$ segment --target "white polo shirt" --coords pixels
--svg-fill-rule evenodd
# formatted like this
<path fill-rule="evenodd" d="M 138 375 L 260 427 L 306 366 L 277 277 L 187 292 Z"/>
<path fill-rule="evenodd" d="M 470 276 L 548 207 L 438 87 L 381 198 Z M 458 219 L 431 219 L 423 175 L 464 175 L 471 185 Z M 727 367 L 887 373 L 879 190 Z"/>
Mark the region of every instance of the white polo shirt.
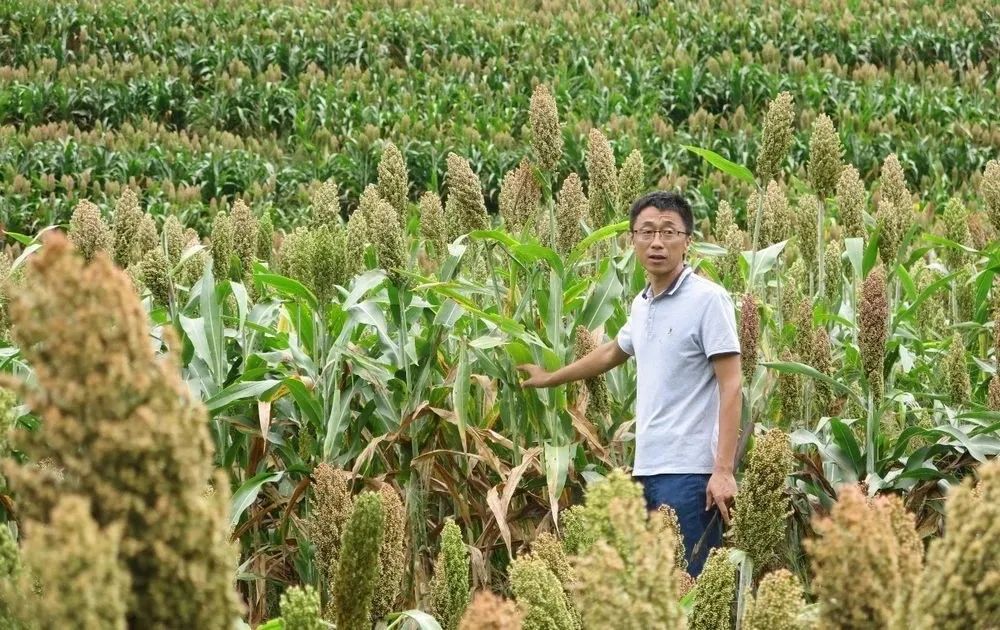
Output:
<path fill-rule="evenodd" d="M 617 341 L 623 351 L 635 357 L 637 366 L 636 425 L 636 450 L 633 475 L 649 475 L 675 473 L 709 473 L 713 471 L 718 440 L 719 390 L 711 359 L 714 355 L 740 353 L 740 347 L 733 302 L 724 288 L 692 272 L 687 265 L 671 287 L 654 297 L 648 285 L 633 301 L 628 320 L 618 334 Z"/>

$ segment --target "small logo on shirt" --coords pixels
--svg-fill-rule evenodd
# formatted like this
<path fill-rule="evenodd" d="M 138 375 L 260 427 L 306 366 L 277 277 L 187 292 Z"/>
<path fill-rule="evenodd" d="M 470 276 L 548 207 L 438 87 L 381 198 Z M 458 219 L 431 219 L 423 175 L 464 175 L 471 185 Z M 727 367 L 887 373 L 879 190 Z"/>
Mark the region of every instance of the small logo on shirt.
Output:
<path fill-rule="evenodd" d="M 666 330 L 665 334 L 668 336 L 671 335 L 673 330 L 672 327 L 668 327 Z"/>

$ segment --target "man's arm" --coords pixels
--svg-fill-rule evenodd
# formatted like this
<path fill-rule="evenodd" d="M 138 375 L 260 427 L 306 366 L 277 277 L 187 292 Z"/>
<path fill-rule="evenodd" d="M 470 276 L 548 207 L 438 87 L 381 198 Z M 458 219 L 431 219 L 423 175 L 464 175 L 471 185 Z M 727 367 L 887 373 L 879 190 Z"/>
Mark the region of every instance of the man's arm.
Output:
<path fill-rule="evenodd" d="M 631 356 L 621 349 L 617 340 L 611 340 L 600 346 L 590 353 L 574 362 L 554 372 L 548 372 L 539 366 L 532 364 L 517 365 L 518 369 L 528 374 L 528 378 L 522 381 L 522 387 L 536 388 L 555 387 L 569 382 L 592 378 L 602 374 L 623 363 Z"/>
<path fill-rule="evenodd" d="M 730 521 L 728 504 L 735 495 L 737 490 L 734 473 L 735 456 L 738 437 L 741 412 L 741 363 L 739 354 L 727 354 L 713 357 L 712 362 L 718 384 L 720 400 L 719 413 L 719 433 L 715 465 L 706 492 L 706 509 L 710 508 L 713 504 L 717 506 L 726 524 Z"/>

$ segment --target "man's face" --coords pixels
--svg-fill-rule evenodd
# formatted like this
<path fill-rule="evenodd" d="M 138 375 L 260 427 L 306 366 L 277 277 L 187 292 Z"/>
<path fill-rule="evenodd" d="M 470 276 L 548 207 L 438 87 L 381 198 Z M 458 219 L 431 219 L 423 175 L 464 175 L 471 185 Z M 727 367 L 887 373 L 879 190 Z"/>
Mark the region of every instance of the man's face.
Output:
<path fill-rule="evenodd" d="M 671 272 L 682 262 L 691 240 L 680 214 L 673 210 L 663 210 L 653 207 L 646 207 L 638 215 L 634 223 L 632 236 L 636 254 L 640 263 L 647 272 L 654 275 L 661 275 Z M 676 232 L 671 237 L 662 232 L 670 230 Z M 651 231 L 656 231 L 651 236 L 647 233 Z"/>

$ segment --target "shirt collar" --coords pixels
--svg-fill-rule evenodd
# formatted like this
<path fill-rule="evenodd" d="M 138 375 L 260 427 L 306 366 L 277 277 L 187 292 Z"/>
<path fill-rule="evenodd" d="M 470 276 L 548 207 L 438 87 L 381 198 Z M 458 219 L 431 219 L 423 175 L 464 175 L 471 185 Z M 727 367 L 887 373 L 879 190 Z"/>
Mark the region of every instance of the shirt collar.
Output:
<path fill-rule="evenodd" d="M 681 272 L 671 285 L 664 291 L 660 294 L 656 296 L 651 296 L 651 286 L 648 282 L 641 293 L 642 298 L 647 300 L 654 299 L 664 296 L 671 296 L 675 293 L 682 283 L 693 271 L 691 267 L 686 262 Z"/>

